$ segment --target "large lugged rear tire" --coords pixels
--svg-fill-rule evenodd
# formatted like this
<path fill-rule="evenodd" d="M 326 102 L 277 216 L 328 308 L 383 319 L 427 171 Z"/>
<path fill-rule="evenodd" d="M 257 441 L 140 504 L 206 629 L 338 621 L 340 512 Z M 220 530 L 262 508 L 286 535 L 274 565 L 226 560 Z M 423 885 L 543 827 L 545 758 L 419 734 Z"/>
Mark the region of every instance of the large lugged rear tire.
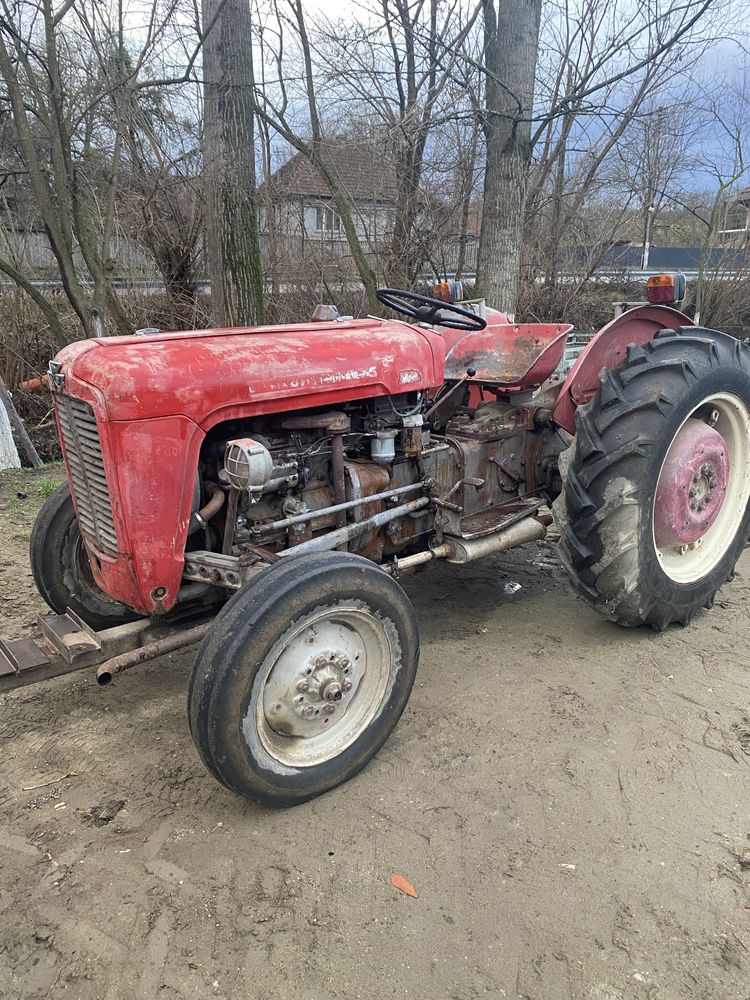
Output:
<path fill-rule="evenodd" d="M 631 345 L 626 359 L 616 370 L 601 372 L 599 392 L 576 412 L 576 435 L 570 448 L 559 458 L 564 488 L 553 508 L 561 534 L 559 553 L 576 591 L 602 615 L 626 627 L 647 624 L 660 631 L 673 621 L 687 624 L 697 609 L 712 606 L 717 589 L 734 575 L 734 566 L 747 540 L 750 516 L 750 351 L 729 335 L 702 328 L 688 327 L 663 331 L 642 347 Z"/>
<path fill-rule="evenodd" d="M 94 629 L 101 630 L 136 620 L 139 616 L 130 608 L 109 598 L 97 585 L 90 570 L 87 555 L 82 541 L 68 484 L 64 482 L 44 503 L 33 526 L 30 541 L 30 565 L 36 587 L 48 606 L 58 613 L 64 613 L 68 607 L 75 612 Z"/>
<path fill-rule="evenodd" d="M 411 604 L 396 580 L 368 560 L 347 553 L 327 552 L 278 561 L 235 595 L 220 612 L 199 649 L 189 686 L 188 707 L 192 737 L 207 768 L 228 788 L 249 799 L 276 806 L 293 806 L 328 790 L 354 776 L 382 746 L 400 718 L 412 688 L 419 656 L 418 629 Z"/>

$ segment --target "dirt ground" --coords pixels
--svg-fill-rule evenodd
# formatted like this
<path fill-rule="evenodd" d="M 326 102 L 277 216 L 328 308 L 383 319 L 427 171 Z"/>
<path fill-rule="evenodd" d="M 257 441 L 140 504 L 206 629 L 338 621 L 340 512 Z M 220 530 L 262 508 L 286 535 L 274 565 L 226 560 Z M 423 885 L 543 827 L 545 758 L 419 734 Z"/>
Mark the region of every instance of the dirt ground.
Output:
<path fill-rule="evenodd" d="M 750 556 L 713 609 L 688 628 L 662 633 L 620 630 L 601 621 L 570 592 L 549 542 L 464 568 L 441 566 L 405 581 L 422 626 L 422 660 L 411 703 L 387 746 L 356 780 L 317 801 L 290 811 L 263 810 L 234 797 L 207 774 L 193 749 L 184 713 L 189 651 L 137 668 L 104 690 L 89 672 L 0 696 L 0 998 L 40 997 L 289 1000 L 488 997 L 607 1000 L 748 1000 L 750 983 Z M 33 590 L 26 555 L 29 529 L 48 480 L 62 475 L 54 470 L 0 476 L 0 634 L 21 635 L 43 605 Z M 125 805 L 109 823 L 95 826 L 88 812 L 115 799 Z M 415 884 L 418 899 L 401 894 L 387 880 L 398 872 Z"/>

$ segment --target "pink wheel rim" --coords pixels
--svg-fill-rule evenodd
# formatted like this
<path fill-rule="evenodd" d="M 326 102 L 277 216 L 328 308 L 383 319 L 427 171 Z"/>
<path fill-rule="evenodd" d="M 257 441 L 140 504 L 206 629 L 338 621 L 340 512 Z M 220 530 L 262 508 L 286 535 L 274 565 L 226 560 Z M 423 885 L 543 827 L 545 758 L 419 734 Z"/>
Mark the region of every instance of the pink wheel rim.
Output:
<path fill-rule="evenodd" d="M 730 469 L 730 461 L 727 443 L 719 432 L 701 420 L 690 418 L 682 425 L 669 450 L 661 471 L 654 503 L 654 535 L 658 547 L 673 547 L 692 544 L 702 537 L 714 523 L 726 498 Z"/>

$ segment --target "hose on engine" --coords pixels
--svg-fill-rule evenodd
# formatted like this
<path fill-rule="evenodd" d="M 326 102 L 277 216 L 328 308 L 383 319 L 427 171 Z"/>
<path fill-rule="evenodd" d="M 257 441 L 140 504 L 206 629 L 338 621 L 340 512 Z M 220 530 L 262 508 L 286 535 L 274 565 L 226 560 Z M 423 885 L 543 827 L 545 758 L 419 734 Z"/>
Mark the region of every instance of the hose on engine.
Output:
<path fill-rule="evenodd" d="M 203 508 L 192 513 L 188 525 L 188 535 L 191 535 L 200 529 L 206 528 L 208 523 L 219 511 L 222 507 L 225 501 L 225 495 L 220 487 L 213 485 L 210 498 Z"/>

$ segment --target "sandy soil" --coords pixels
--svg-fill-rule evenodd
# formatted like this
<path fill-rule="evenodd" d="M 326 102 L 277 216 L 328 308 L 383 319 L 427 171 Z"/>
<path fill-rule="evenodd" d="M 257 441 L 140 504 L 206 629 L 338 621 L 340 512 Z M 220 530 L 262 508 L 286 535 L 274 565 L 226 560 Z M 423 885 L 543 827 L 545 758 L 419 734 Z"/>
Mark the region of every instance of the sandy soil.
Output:
<path fill-rule="evenodd" d="M 98 689 L 91 674 L 73 675 L 0 698 L 0 994 L 1 998 L 251 998 L 261 1000 L 490 997 L 607 1000 L 747 1000 L 750 990 L 750 556 L 711 613 L 662 635 L 620 630 L 600 620 L 574 597 L 547 543 L 466 568 L 439 567 L 405 582 L 421 621 L 424 652 L 411 704 L 387 746 L 358 779 L 312 803 L 284 813 L 262 810 L 232 796 L 205 772 L 192 747 L 184 713 L 190 653 L 174 655 L 128 673 L 107 689 Z M 18 473 L 0 481 L 0 633 L 20 635 L 42 606 L 33 590 L 26 562 L 27 532 L 40 499 L 36 474 Z M 107 824 L 95 826 L 89 811 L 113 800 L 125 800 L 123 809 Z M 417 887 L 418 899 L 400 894 L 387 880 L 398 872 Z"/>

